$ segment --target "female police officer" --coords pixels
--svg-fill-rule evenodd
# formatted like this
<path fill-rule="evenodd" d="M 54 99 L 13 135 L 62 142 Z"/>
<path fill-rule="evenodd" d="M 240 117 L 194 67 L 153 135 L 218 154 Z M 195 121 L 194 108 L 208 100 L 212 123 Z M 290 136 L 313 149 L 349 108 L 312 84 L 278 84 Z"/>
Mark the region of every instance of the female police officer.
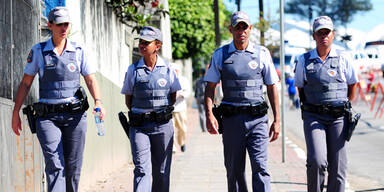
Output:
<path fill-rule="evenodd" d="M 322 191 L 324 184 L 325 171 L 328 170 L 328 180 L 327 191 L 334 192 L 344 192 L 347 160 L 346 153 L 346 143 L 344 138 L 345 130 L 345 125 L 347 118 L 343 116 L 345 108 L 350 108 L 349 99 L 353 98 L 355 86 L 358 80 L 350 58 L 335 49 L 331 48 L 334 37 L 333 24 L 332 20 L 326 16 L 322 16 L 315 19 L 313 25 L 313 37 L 316 42 L 316 48 L 313 50 L 300 56 L 295 73 L 295 84 L 299 90 L 299 95 L 302 102 L 302 116 L 304 124 L 304 130 L 307 149 L 307 172 L 308 192 Z"/>
<path fill-rule="evenodd" d="M 180 83 L 176 76 L 175 70 L 170 67 L 158 54 L 162 44 L 162 35 L 159 29 L 149 26 L 142 28 L 139 39 L 139 50 L 143 57 L 137 62 L 130 65 L 126 74 L 123 87 L 121 93 L 125 94 L 126 104 L 130 111 L 129 118 L 131 126 L 130 133 L 130 137 L 133 160 L 135 165 L 134 174 L 134 191 L 141 192 L 151 191 L 151 171 L 153 178 L 152 192 L 158 191 L 165 192 L 169 191 L 169 184 L 173 142 L 173 135 L 174 131 L 171 119 L 172 115 L 173 105 L 176 99 L 176 92 L 181 89 Z"/>
<path fill-rule="evenodd" d="M 12 127 L 15 134 L 20 135 L 21 123 L 19 113 L 22 104 L 29 90 L 35 75 L 39 72 L 39 103 L 33 105 L 38 116 L 36 122 L 36 131 L 45 159 L 45 169 L 47 177 L 48 191 L 77 191 L 79 182 L 85 141 L 86 126 L 86 115 L 85 111 L 88 107 L 87 103 L 79 98 L 86 96 L 78 93 L 84 92 L 80 88 L 80 74 L 84 76 L 85 81 L 90 92 L 95 101 L 95 107 L 100 107 L 103 115 L 105 113 L 101 103 L 99 89 L 94 73 L 96 72 L 87 62 L 84 51 L 78 44 L 67 39 L 70 20 L 67 8 L 63 7 L 56 7 L 50 11 L 48 18 L 49 21 L 48 26 L 52 32 L 52 38 L 47 41 L 35 45 L 30 52 L 27 60 L 27 64 L 24 71 L 24 76 L 19 86 L 16 98 L 12 119 Z"/>

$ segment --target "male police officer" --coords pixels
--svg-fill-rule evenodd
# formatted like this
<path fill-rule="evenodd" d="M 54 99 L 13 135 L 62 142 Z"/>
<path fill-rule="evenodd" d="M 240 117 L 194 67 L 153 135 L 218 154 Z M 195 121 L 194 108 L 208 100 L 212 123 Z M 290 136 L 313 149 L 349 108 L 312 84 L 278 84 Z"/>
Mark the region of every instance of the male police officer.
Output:
<path fill-rule="evenodd" d="M 37 114 L 36 125 L 37 136 L 41 145 L 45 160 L 48 190 L 60 192 L 67 191 L 77 191 L 79 182 L 82 163 L 86 129 L 86 115 L 85 111 L 88 107 L 88 103 L 82 99 L 85 97 L 84 92 L 80 87 L 80 74 L 84 76 L 85 81 L 90 92 L 95 101 L 95 107 L 100 107 L 103 116 L 104 112 L 100 98 L 99 88 L 94 74 L 95 71 L 87 62 L 84 51 L 78 44 L 67 39 L 67 35 L 69 31 L 69 24 L 70 20 L 67 8 L 63 7 L 56 7 L 50 11 L 48 18 L 49 21 L 48 26 L 52 32 L 52 38 L 47 41 L 35 45 L 30 52 L 27 60 L 28 62 L 24 71 L 24 76 L 19 86 L 16 98 L 12 119 L 12 127 L 15 134 L 20 135 L 21 123 L 19 113 L 22 104 L 29 90 L 35 75 L 39 72 L 39 103 L 34 104 L 34 109 Z"/>
<path fill-rule="evenodd" d="M 347 119 L 344 113 L 345 109 L 350 107 L 349 99 L 353 98 L 356 83 L 358 82 L 357 75 L 354 70 L 351 59 L 346 55 L 331 47 L 334 38 L 333 23 L 328 16 L 322 16 L 315 19 L 313 25 L 313 37 L 316 42 L 316 48 L 300 56 L 295 71 L 295 85 L 298 86 L 300 99 L 302 103 L 302 117 L 304 124 L 304 130 L 307 149 L 307 180 L 308 192 L 321 192 L 324 186 L 325 171 L 328 170 L 328 180 L 327 191 L 332 192 L 344 192 L 345 188 L 346 167 L 347 163 L 345 135 L 345 126 Z"/>
<path fill-rule="evenodd" d="M 228 192 L 248 191 L 246 184 L 245 173 L 245 160 L 246 150 L 248 150 L 252 169 L 252 179 L 253 191 L 270 191 L 270 176 L 267 170 L 267 149 L 269 136 L 272 142 L 277 139 L 280 129 L 280 122 L 278 94 L 275 84 L 278 79 L 269 51 L 264 47 L 256 45 L 248 40 L 252 28 L 249 17 L 245 12 L 238 11 L 232 14 L 229 29 L 233 37 L 233 42 L 218 49 L 213 54 L 210 65 L 204 80 L 207 81 L 205 96 L 205 104 L 207 120 L 207 129 L 212 134 L 218 134 L 218 123 L 212 111 L 212 105 L 214 97 L 215 86 L 221 79 L 224 96 L 221 104 L 219 108 L 223 115 L 222 121 L 223 129 L 223 137 L 225 164 L 227 172 Z M 268 121 L 267 112 L 268 106 L 264 99 L 262 90 L 263 84 L 267 84 L 267 91 L 274 116 L 274 120 L 272 124 L 268 136 Z"/>

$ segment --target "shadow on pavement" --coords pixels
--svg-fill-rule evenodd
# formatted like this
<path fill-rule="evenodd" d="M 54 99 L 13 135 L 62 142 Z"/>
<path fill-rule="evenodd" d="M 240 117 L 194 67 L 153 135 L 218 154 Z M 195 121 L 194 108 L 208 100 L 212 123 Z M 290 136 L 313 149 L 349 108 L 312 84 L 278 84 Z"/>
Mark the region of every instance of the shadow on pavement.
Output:
<path fill-rule="evenodd" d="M 377 189 L 373 189 L 359 190 L 354 192 L 364 192 L 377 191 L 384 191 L 384 188 L 378 188 Z"/>
<path fill-rule="evenodd" d="M 308 185 L 306 183 L 292 182 L 277 181 L 271 181 L 271 184 L 279 184 L 294 185 L 306 185 L 304 186 Z"/>

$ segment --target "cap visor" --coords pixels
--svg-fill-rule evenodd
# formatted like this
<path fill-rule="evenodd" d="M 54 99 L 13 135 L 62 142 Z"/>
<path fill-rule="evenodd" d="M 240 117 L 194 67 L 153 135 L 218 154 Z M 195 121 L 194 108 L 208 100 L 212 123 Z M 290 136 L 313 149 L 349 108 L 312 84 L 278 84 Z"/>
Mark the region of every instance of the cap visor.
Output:
<path fill-rule="evenodd" d="M 243 22 L 249 26 L 251 24 L 246 20 L 238 20 L 235 24 L 231 25 L 234 27 L 238 24 L 242 22 Z"/>
<path fill-rule="evenodd" d="M 67 18 L 57 18 L 53 21 L 57 24 L 66 23 L 70 23 L 70 20 Z"/>
<path fill-rule="evenodd" d="M 333 29 L 333 27 L 329 26 L 320 26 L 318 27 L 313 31 L 316 32 L 322 29 L 328 29 L 332 31 Z"/>
<path fill-rule="evenodd" d="M 141 36 L 137 39 L 141 39 L 147 41 L 154 41 L 155 39 L 153 37 Z"/>

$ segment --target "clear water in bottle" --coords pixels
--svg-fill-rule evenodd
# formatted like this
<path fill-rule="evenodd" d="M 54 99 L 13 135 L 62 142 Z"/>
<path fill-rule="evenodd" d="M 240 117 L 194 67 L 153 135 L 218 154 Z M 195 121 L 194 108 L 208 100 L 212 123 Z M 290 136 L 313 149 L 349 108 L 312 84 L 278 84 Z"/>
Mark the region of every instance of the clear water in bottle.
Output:
<path fill-rule="evenodd" d="M 96 111 L 95 116 L 95 120 L 98 133 L 96 133 L 100 136 L 104 136 L 105 134 L 104 120 L 101 120 L 100 117 L 101 111 L 100 113 L 100 108 L 96 108 L 95 111 Z"/>

